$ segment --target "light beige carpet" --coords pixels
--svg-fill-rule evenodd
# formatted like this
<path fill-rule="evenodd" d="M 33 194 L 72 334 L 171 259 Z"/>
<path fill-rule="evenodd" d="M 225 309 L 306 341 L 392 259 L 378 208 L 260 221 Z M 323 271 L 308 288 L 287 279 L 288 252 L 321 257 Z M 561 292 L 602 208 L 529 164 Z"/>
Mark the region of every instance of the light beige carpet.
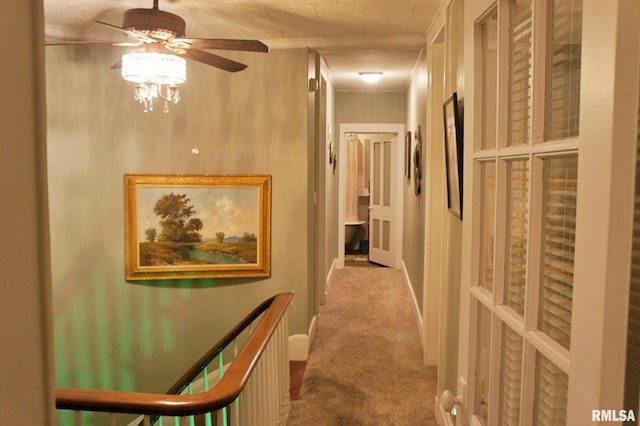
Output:
<path fill-rule="evenodd" d="M 424 367 L 417 328 L 411 301 L 400 271 L 381 267 L 372 268 L 346 267 L 335 272 L 326 305 L 321 307 L 317 337 L 308 360 L 301 388 L 299 400 L 293 401 L 288 426 L 306 425 L 436 425 L 433 410 L 436 387 L 436 367 Z"/>

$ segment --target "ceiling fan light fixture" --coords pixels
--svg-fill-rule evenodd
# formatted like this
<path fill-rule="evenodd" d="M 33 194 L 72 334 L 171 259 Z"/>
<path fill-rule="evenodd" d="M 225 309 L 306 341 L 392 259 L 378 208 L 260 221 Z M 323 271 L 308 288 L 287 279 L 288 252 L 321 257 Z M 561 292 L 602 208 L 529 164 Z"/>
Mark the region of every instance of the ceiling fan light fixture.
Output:
<path fill-rule="evenodd" d="M 180 99 L 179 84 L 186 82 L 186 63 L 185 59 L 175 55 L 156 52 L 139 51 L 128 53 L 122 56 L 122 65 L 121 72 L 123 79 L 135 85 L 134 98 L 144 105 L 145 112 L 153 110 L 153 100 L 158 97 L 164 99 L 164 112 L 168 112 L 168 102 L 178 103 Z"/>
<path fill-rule="evenodd" d="M 383 73 L 381 72 L 360 72 L 359 74 L 362 80 L 366 82 L 367 83 L 372 84 L 378 82 L 382 77 Z"/>

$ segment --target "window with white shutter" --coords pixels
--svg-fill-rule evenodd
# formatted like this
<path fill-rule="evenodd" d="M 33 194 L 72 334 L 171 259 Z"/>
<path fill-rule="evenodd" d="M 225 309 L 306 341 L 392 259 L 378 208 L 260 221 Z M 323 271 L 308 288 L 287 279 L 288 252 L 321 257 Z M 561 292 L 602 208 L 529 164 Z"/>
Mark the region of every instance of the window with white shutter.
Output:
<path fill-rule="evenodd" d="M 483 112 L 474 116 L 481 120 L 478 144 L 473 147 L 474 175 L 472 215 L 477 226 L 472 232 L 473 266 L 471 293 L 472 306 L 477 306 L 469 328 L 475 350 L 468 363 L 474 378 L 470 385 L 474 419 L 483 424 L 498 425 L 538 424 L 560 425 L 566 423 L 569 360 L 570 356 L 577 201 L 582 0 L 500 0 L 476 21 L 476 45 L 482 54 L 476 56 L 475 71 L 482 77 L 474 80 L 482 85 L 474 102 L 474 109 L 485 109 L 497 103 L 496 114 Z M 497 40 L 496 81 L 492 81 L 490 42 L 493 37 Z M 496 146 L 491 145 L 488 129 L 495 129 Z M 495 37 L 491 31 L 493 25 L 497 28 Z"/>
<path fill-rule="evenodd" d="M 557 0 L 549 3 L 549 12 L 548 39 L 550 43 L 547 62 L 546 130 L 545 140 L 556 140 L 578 135 L 580 92 L 581 26 L 581 16 L 582 2 L 577 0 Z"/>
<path fill-rule="evenodd" d="M 490 161 L 480 163 L 482 192 L 481 201 L 481 218 L 482 222 L 481 231 L 481 242 L 482 246 L 479 258 L 480 263 L 479 267 L 480 275 L 479 280 L 482 287 L 489 291 L 493 291 L 494 263 L 494 252 L 495 238 L 494 225 L 495 215 L 494 208 L 495 204 L 496 178 L 496 167 L 495 162 Z"/>
<path fill-rule="evenodd" d="M 489 15 L 480 25 L 482 53 L 481 58 L 482 63 L 481 67 L 482 77 L 482 106 L 481 111 L 482 117 L 481 121 L 482 125 L 482 130 L 481 149 L 495 149 L 497 144 L 496 128 L 497 106 L 497 73 L 498 69 L 497 40 L 497 7 Z"/>
<path fill-rule="evenodd" d="M 536 361 L 536 387 L 534 407 L 534 424 L 539 425 L 549 425 L 560 426 L 566 424 L 567 391 L 568 387 L 568 375 L 541 354 L 537 352 Z"/>
<path fill-rule="evenodd" d="M 528 207 L 529 183 L 529 159 L 517 159 L 507 161 L 507 214 L 506 257 L 504 303 L 520 315 L 524 315 L 527 256 Z"/>
<path fill-rule="evenodd" d="M 476 348 L 477 357 L 476 360 L 476 369 L 477 373 L 476 380 L 476 386 L 478 390 L 475 395 L 474 407 L 478 417 L 481 422 L 486 425 L 488 421 L 489 385 L 489 365 L 491 342 L 491 312 L 481 304 L 478 304 L 478 315 L 477 319 L 478 329 Z"/>
<path fill-rule="evenodd" d="M 573 288 L 573 264 L 575 248 L 575 228 L 577 193 L 577 174 L 578 166 L 577 155 L 568 157 L 550 158 L 544 160 L 544 180 L 543 245 L 542 278 L 540 298 L 539 328 L 553 339 L 568 349 L 570 345 L 571 317 L 571 312 Z"/>
<path fill-rule="evenodd" d="M 499 420 L 501 425 L 509 426 L 519 424 L 520 412 L 521 379 L 522 372 L 523 350 L 523 338 L 507 326 L 503 326 L 501 349 L 500 378 L 500 383 Z"/>
<path fill-rule="evenodd" d="M 511 0 L 510 5 L 510 21 L 509 32 L 510 50 L 509 65 L 509 145 L 515 146 L 529 143 L 529 134 L 531 114 L 531 78 L 532 64 L 531 60 L 532 42 L 532 5 L 531 0 Z"/>

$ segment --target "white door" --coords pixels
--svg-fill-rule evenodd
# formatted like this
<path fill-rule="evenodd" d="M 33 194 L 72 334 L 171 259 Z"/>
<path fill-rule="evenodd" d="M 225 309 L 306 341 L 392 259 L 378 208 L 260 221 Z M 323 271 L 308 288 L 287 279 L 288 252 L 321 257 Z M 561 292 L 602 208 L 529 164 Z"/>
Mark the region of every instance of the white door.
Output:
<path fill-rule="evenodd" d="M 633 196 L 629 183 L 633 180 L 636 139 L 638 72 L 638 35 L 639 3 L 621 0 L 503 0 L 465 2 L 465 177 L 461 317 L 459 393 L 463 396 L 461 423 L 478 425 L 591 424 L 598 410 L 622 410 L 627 313 L 629 298 L 629 265 L 632 229 Z"/>
<path fill-rule="evenodd" d="M 396 136 L 392 138 L 372 139 L 371 143 L 370 158 L 371 170 L 369 216 L 369 261 L 390 267 L 394 267 L 395 231 L 394 207 L 392 203 L 393 181 L 394 150 Z"/>

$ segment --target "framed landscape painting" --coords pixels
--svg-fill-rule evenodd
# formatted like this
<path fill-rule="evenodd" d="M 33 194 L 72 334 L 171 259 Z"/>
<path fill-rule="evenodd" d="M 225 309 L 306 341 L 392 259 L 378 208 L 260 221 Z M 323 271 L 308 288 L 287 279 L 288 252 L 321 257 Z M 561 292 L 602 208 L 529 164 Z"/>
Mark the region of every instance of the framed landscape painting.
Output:
<path fill-rule="evenodd" d="M 271 203 L 271 176 L 257 175 L 211 176 L 207 175 L 124 175 L 125 205 L 125 267 L 127 280 L 252 277 L 270 277 Z"/>

